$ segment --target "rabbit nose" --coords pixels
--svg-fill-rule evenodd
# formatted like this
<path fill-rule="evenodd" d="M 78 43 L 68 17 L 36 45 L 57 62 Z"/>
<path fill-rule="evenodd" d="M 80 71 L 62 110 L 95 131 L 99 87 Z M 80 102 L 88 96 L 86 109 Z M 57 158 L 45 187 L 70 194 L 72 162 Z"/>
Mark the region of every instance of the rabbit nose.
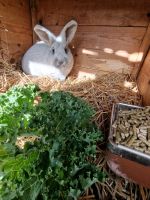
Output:
<path fill-rule="evenodd" d="M 58 61 L 58 64 L 61 65 L 65 62 L 62 61 Z"/>
<path fill-rule="evenodd" d="M 63 65 L 64 61 L 57 59 L 56 60 L 56 64 L 58 67 L 62 65 Z"/>

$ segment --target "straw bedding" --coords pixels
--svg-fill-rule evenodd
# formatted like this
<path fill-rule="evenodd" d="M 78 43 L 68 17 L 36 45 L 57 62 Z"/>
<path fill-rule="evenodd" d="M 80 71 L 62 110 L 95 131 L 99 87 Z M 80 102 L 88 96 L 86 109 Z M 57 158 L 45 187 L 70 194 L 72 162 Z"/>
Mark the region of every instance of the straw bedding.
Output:
<path fill-rule="evenodd" d="M 78 96 L 84 99 L 92 105 L 93 105 L 96 110 L 96 114 L 94 117 L 95 122 L 99 127 L 105 134 L 105 142 L 108 141 L 107 140 L 110 115 L 113 103 L 123 102 L 126 103 L 138 105 L 141 105 L 141 98 L 137 91 L 136 85 L 134 81 L 133 82 L 128 74 L 109 73 L 100 77 L 95 80 L 91 80 L 79 79 L 76 77 L 70 76 L 65 82 L 61 82 L 52 80 L 47 77 L 38 78 L 27 76 L 17 69 L 15 65 L 10 65 L 2 60 L 0 60 L 0 94 L 6 91 L 13 85 L 19 84 L 21 85 L 29 83 L 34 83 L 38 84 L 42 91 L 46 91 L 63 90 L 72 92 L 76 96 Z M 110 171 L 106 163 L 105 156 L 105 143 L 104 144 L 98 144 L 97 149 L 97 155 L 96 164 L 100 166 L 108 175 L 107 180 L 103 183 L 97 183 L 91 188 L 87 190 L 81 199 L 87 200 L 92 199 L 100 199 L 104 200 L 111 199 L 120 199 L 135 200 L 144 199 L 142 200 L 150 199 L 150 192 L 149 190 L 116 176 L 113 172 Z"/>

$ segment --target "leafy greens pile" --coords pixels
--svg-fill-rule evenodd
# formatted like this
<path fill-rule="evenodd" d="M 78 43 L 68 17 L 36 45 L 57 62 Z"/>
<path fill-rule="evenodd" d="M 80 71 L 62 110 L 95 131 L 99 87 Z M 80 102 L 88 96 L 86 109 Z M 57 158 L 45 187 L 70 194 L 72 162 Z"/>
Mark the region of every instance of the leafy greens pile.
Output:
<path fill-rule="evenodd" d="M 105 176 L 103 172 L 91 162 L 90 162 L 88 158 L 94 159 L 96 155 L 96 142 L 102 140 L 102 135 L 91 119 L 94 113 L 93 109 L 85 102 L 69 93 L 60 91 L 58 92 L 46 93 L 48 92 L 41 93 L 36 85 L 28 85 L 22 87 L 16 86 L 5 93 L 0 95 L 0 199 L 5 200 L 34 200 L 77 199 L 82 193 L 85 190 L 97 181 L 102 181 Z M 24 148 L 21 148 L 16 144 L 19 136 L 38 136 L 38 138 L 31 142 L 27 141 L 24 146 Z M 36 105 L 34 103 L 35 97 L 41 97 L 41 101 Z"/>

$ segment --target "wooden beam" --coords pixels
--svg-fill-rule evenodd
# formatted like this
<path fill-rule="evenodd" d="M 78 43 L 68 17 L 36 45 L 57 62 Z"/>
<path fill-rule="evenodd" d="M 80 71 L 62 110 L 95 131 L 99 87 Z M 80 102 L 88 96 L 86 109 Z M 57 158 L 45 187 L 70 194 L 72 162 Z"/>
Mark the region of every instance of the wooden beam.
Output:
<path fill-rule="evenodd" d="M 37 39 L 37 37 L 34 31 L 34 27 L 37 23 L 38 22 L 37 17 L 37 13 L 38 1 L 36 0 L 30 0 L 30 5 L 31 19 L 32 29 L 33 33 L 32 38 L 32 43 L 35 43 Z"/>
<path fill-rule="evenodd" d="M 138 55 L 137 60 L 138 61 L 138 60 L 142 62 L 137 62 L 134 66 L 132 71 L 131 73 L 132 77 L 137 79 L 138 77 L 138 75 L 143 64 L 148 52 L 150 45 L 150 22 L 147 28 L 142 41 L 140 46 Z"/>
<path fill-rule="evenodd" d="M 150 49 L 144 61 L 144 63 L 141 69 L 137 80 L 138 86 L 139 91 L 140 93 L 143 97 L 143 104 L 146 105 L 150 105 Z"/>

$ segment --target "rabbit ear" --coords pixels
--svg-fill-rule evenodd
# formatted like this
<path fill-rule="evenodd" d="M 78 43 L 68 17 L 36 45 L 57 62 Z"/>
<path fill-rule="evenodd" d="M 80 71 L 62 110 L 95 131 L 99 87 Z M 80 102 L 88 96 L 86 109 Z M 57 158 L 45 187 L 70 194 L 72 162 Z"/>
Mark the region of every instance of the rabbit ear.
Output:
<path fill-rule="evenodd" d="M 71 42 L 74 36 L 77 29 L 77 22 L 73 20 L 71 20 L 71 21 L 67 23 L 61 32 L 59 38 L 60 36 L 62 40 L 66 46 Z"/>
<path fill-rule="evenodd" d="M 45 43 L 50 45 L 54 42 L 56 38 L 49 30 L 42 26 L 37 24 L 36 26 L 35 24 L 34 30 L 41 40 L 45 42 Z"/>

